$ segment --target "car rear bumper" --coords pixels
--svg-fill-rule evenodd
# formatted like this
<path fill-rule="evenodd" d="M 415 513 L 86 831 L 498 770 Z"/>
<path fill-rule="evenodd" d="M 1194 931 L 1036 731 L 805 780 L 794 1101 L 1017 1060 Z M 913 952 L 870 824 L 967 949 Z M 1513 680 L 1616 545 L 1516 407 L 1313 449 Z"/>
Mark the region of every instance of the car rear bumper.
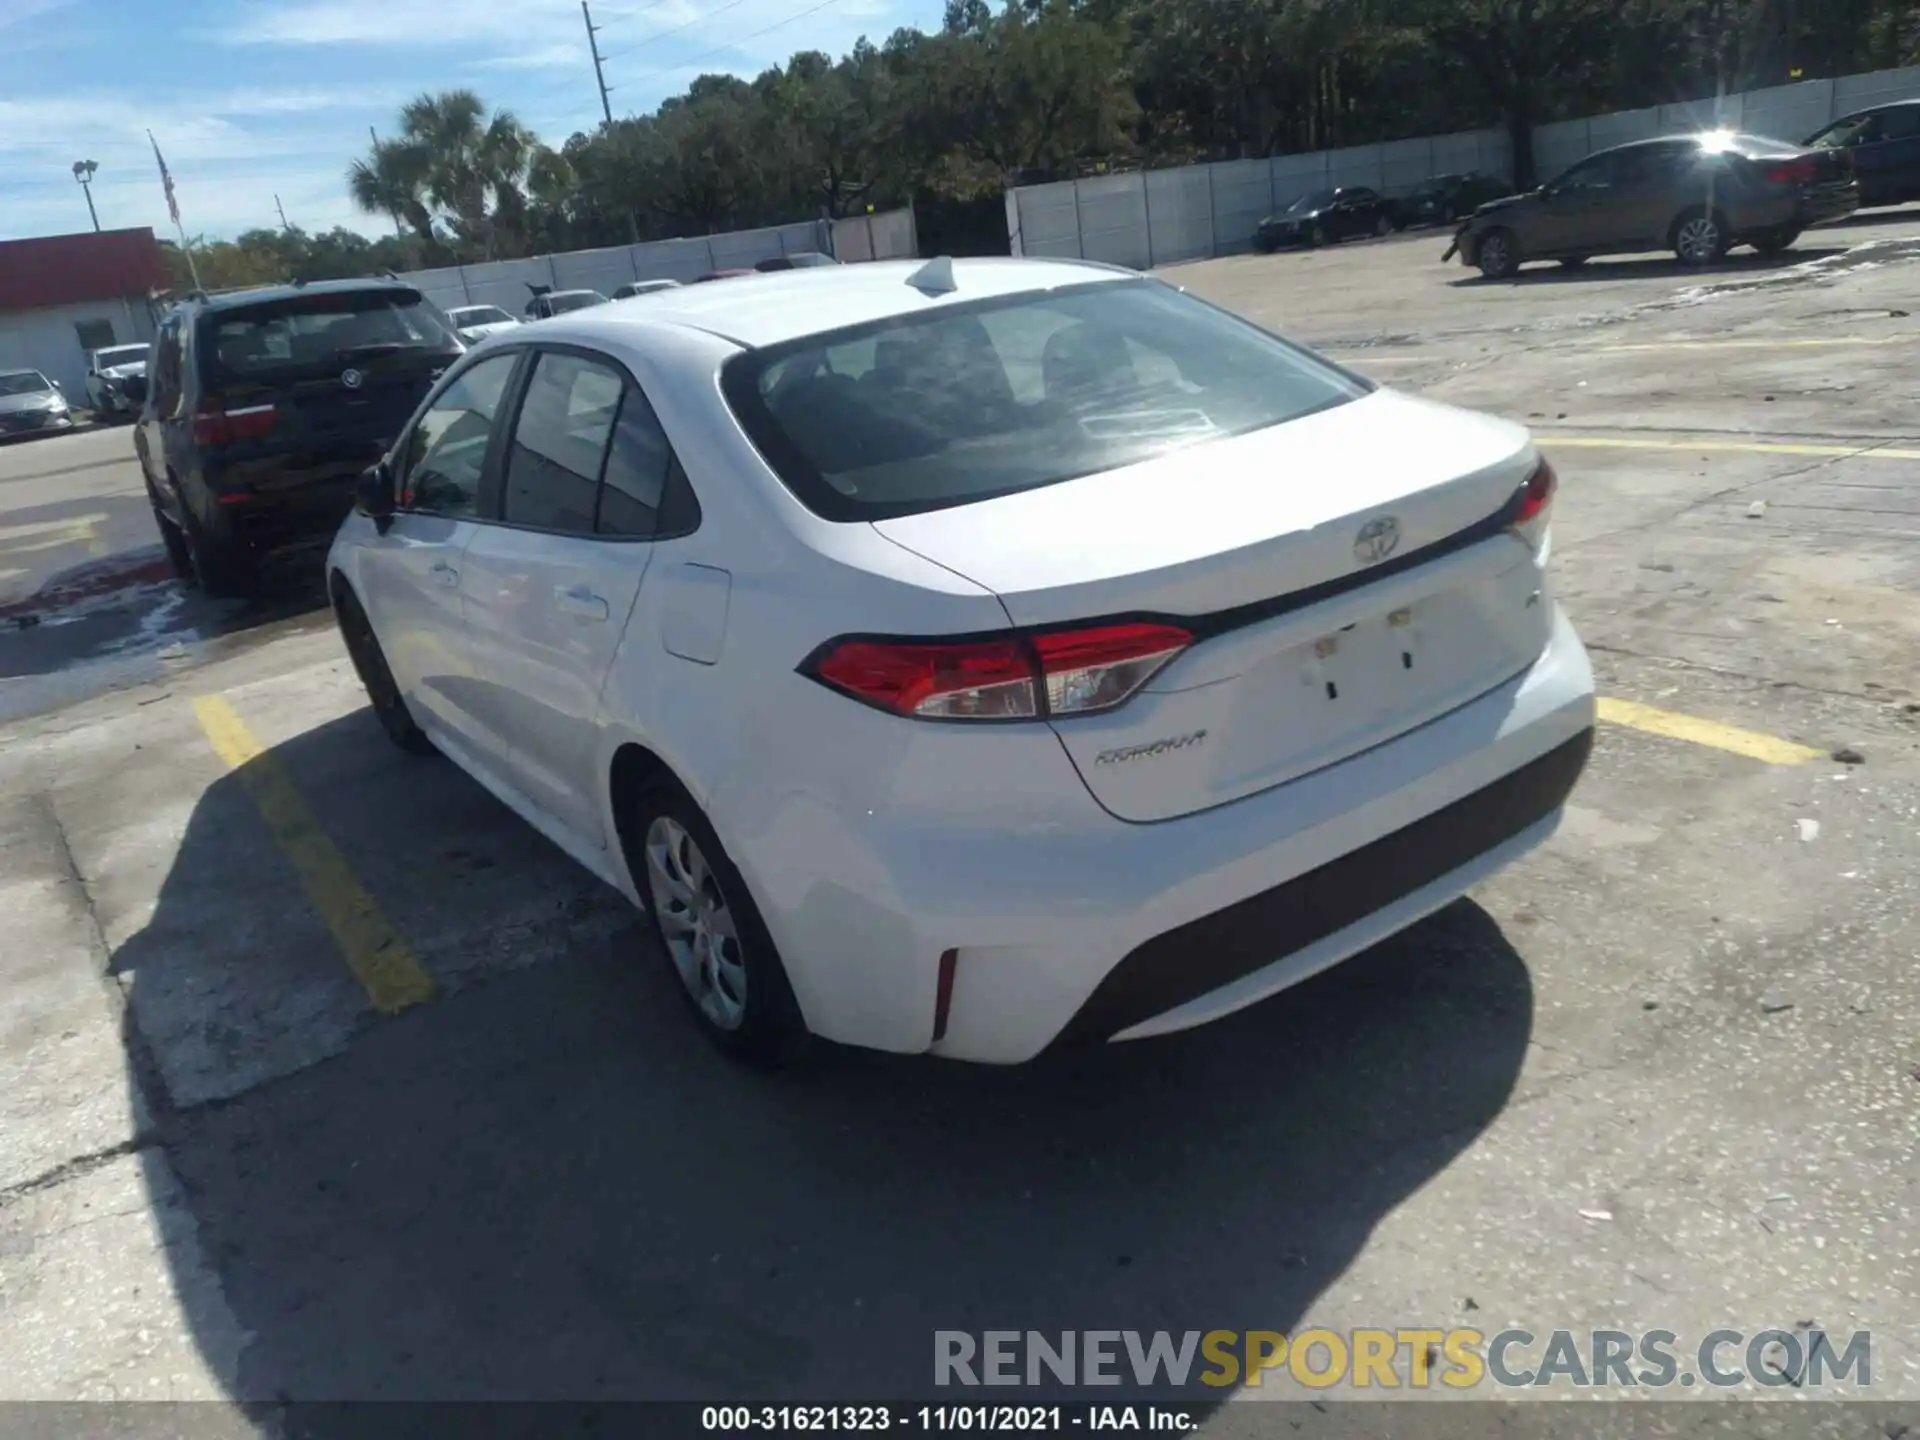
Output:
<path fill-rule="evenodd" d="M 760 833 L 788 836 L 777 855 L 734 843 L 814 1031 L 841 1042 L 993 1063 L 1019 1063 L 1056 1044 L 1142 1037 L 1208 1022 L 1298 982 L 1438 909 L 1548 836 L 1585 761 L 1596 716 L 1591 668 L 1571 624 L 1556 610 L 1550 643 L 1531 669 L 1454 712 L 1360 755 L 1249 798 L 1177 820 L 1141 825 L 1113 820 L 1079 787 L 1062 787 L 1049 817 L 1026 787 L 1021 818 L 990 835 L 970 826 L 939 827 L 924 817 L 898 825 L 871 811 L 858 826 L 836 820 L 796 846 L 796 830 L 776 821 Z M 941 956 L 953 951 L 951 997 L 937 1040 Z"/>
<path fill-rule="evenodd" d="M 1843 186 L 1826 186 L 1803 193 L 1797 204 L 1797 221 L 1804 227 L 1843 218 L 1857 210 L 1862 202 L 1858 183 L 1849 183 Z"/>

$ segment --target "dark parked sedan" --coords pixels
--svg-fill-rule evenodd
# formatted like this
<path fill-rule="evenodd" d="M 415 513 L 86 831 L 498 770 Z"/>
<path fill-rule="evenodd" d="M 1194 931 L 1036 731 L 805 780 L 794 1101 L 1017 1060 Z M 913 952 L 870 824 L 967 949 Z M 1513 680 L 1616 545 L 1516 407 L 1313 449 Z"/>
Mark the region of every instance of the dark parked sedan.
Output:
<path fill-rule="evenodd" d="M 1683 263 L 1701 265 L 1717 261 L 1735 244 L 1747 244 L 1766 254 L 1791 247 L 1805 227 L 1851 213 L 1861 202 L 1851 163 L 1843 149 L 1810 150 L 1782 141 L 1722 131 L 1630 143 L 1591 155 L 1539 189 L 1482 207 L 1461 226 L 1443 260 L 1455 254 L 1490 278 L 1507 278 L 1528 260 L 1556 260 L 1573 267 L 1596 255 L 1673 249 Z"/>
<path fill-rule="evenodd" d="M 1345 187 L 1312 192 L 1294 201 L 1285 211 L 1261 221 L 1252 240 L 1255 250 L 1268 254 L 1280 248 L 1297 245 L 1320 246 L 1363 234 L 1387 235 L 1395 228 L 1392 205 L 1376 192 L 1366 187 Z"/>
<path fill-rule="evenodd" d="M 1397 220 L 1402 227 L 1449 224 L 1471 213 L 1481 205 L 1511 195 L 1513 186 L 1497 178 L 1477 171 L 1433 177 L 1394 202 Z"/>
<path fill-rule="evenodd" d="M 1920 199 L 1920 99 L 1882 105 L 1835 120 L 1806 141 L 1808 148 L 1844 151 L 1850 157 L 1861 191 L 1861 205 L 1869 207 L 1894 205 Z"/>

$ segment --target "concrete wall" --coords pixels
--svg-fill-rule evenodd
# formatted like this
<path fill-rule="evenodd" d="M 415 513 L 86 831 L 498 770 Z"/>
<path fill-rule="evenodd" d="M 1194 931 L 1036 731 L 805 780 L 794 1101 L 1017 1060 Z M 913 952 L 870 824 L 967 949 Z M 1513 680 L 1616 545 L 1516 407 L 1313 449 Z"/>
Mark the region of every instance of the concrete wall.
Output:
<path fill-rule="evenodd" d="M 28 368 L 38 369 L 61 386 L 68 401 L 82 407 L 88 402 L 85 381 L 87 369 L 86 350 L 82 348 L 76 328 L 80 321 L 99 320 L 111 323 L 114 343 L 150 342 L 154 329 L 145 297 L 133 297 L 126 300 L 91 302 L 0 314 L 0 370 Z"/>
<path fill-rule="evenodd" d="M 1258 221 L 1312 190 L 1361 184 L 1390 195 L 1404 193 L 1431 176 L 1477 170 L 1512 179 L 1510 144 L 1504 130 L 1488 129 L 1362 147 L 1106 176 L 1010 189 L 1006 206 L 1013 254 L 1102 260 L 1141 269 L 1248 249 Z M 1788 85 L 1689 103 L 1560 122 L 1538 128 L 1533 135 L 1534 170 L 1543 180 L 1599 149 L 1630 141 L 1718 125 L 1799 142 L 1832 119 L 1891 100 L 1920 97 L 1920 67 Z"/>
<path fill-rule="evenodd" d="M 492 303 L 518 317 L 531 297 L 530 284 L 557 289 L 594 289 L 606 294 L 631 281 L 662 278 L 688 282 L 711 270 L 750 267 L 758 261 L 796 252 L 826 252 L 848 262 L 914 256 L 917 238 L 910 209 L 832 221 L 803 222 L 764 229 L 411 272 L 403 276 L 441 307 Z"/>

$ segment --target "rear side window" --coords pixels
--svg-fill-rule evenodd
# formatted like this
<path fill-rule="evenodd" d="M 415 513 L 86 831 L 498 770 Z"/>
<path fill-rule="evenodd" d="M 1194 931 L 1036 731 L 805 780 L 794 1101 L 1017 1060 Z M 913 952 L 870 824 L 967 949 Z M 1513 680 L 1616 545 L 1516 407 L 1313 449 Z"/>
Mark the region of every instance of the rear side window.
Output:
<path fill-rule="evenodd" d="M 203 324 L 209 367 L 226 375 L 249 376 L 289 370 L 338 369 L 396 351 L 456 349 L 459 343 L 436 310 L 416 292 L 381 290 L 301 296 L 213 313 Z"/>
<path fill-rule="evenodd" d="M 1883 112 L 1879 139 L 1888 141 L 1920 138 L 1920 105 L 1907 105 L 1893 108 Z"/>
<path fill-rule="evenodd" d="M 668 440 L 646 398 L 629 387 L 613 434 L 600 501 L 597 530 L 603 535 L 645 539 L 654 535 L 673 455 Z"/>
<path fill-rule="evenodd" d="M 594 527 L 596 493 L 623 390 L 622 376 L 608 367 L 562 351 L 541 354 L 522 402 L 507 463 L 501 518 L 507 522 L 567 534 L 591 534 Z"/>
<path fill-rule="evenodd" d="M 917 513 L 1057 483 L 1290 421 L 1361 396 L 1367 385 L 1250 324 L 1153 280 L 1099 282 L 922 312 L 738 355 L 722 371 L 728 402 L 764 457 L 802 503 L 824 518 L 854 522 Z"/>

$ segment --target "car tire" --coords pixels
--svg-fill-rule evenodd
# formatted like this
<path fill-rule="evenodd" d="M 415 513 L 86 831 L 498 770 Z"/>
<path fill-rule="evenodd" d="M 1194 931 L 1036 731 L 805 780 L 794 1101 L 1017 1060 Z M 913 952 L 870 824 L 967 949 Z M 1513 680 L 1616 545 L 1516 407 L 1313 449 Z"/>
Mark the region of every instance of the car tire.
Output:
<path fill-rule="evenodd" d="M 1330 239 L 1330 234 L 1324 225 L 1316 223 L 1309 232 L 1308 245 L 1313 248 L 1321 248 L 1328 244 Z"/>
<path fill-rule="evenodd" d="M 1517 237 L 1505 227 L 1494 227 L 1481 236 L 1475 248 L 1475 263 L 1485 278 L 1496 280 L 1511 278 L 1518 271 L 1521 261 Z"/>
<path fill-rule="evenodd" d="M 224 599 L 252 599 L 258 594 L 258 577 L 250 555 L 233 542 L 221 542 L 209 537 L 194 519 L 190 511 L 183 511 L 183 541 L 186 547 L 192 581 L 209 597 Z"/>
<path fill-rule="evenodd" d="M 1561 257 L 1559 264 L 1566 270 L 1578 270 L 1587 265 L 1590 257 L 1582 255 Z"/>
<path fill-rule="evenodd" d="M 1669 242 L 1682 264 L 1697 267 L 1716 263 L 1724 258 L 1731 244 L 1731 235 L 1724 216 L 1715 210 L 1704 207 L 1696 207 L 1679 216 L 1673 224 Z"/>
<path fill-rule="evenodd" d="M 1454 223 L 1457 217 L 1454 206 L 1450 203 L 1442 206 L 1438 213 L 1438 224 L 1443 225 L 1449 225 Z"/>
<path fill-rule="evenodd" d="M 1384 238 L 1393 232 L 1394 227 L 1390 218 L 1383 214 L 1377 217 L 1374 227 L 1374 233 L 1376 237 Z"/>
<path fill-rule="evenodd" d="M 663 778 L 650 783 L 633 798 L 629 833 L 632 875 L 647 907 L 650 927 L 681 993 L 706 1037 L 730 1055 L 763 1066 L 777 1066 L 798 1057 L 808 1034 L 780 958 L 745 883 L 700 808 L 681 786 Z"/>
<path fill-rule="evenodd" d="M 1783 231 L 1776 231 L 1754 236 L 1751 242 L 1753 247 L 1758 253 L 1769 256 L 1781 253 L 1791 248 L 1800 237 L 1801 233 L 1797 228 Z"/>
<path fill-rule="evenodd" d="M 181 529 L 165 512 L 156 494 L 149 486 L 149 500 L 161 541 L 171 568 L 178 579 L 191 583 L 195 578 L 191 549 Z"/>
<path fill-rule="evenodd" d="M 1262 236 L 1256 235 L 1252 242 L 1252 248 L 1254 252 L 1263 255 L 1270 255 L 1276 252 L 1277 242 Z"/>
<path fill-rule="evenodd" d="M 342 589 L 335 599 L 336 620 L 349 655 L 369 699 L 370 705 L 390 740 L 403 751 L 417 756 L 433 753 L 435 746 L 416 722 L 386 660 L 368 617 L 350 589 Z"/>

